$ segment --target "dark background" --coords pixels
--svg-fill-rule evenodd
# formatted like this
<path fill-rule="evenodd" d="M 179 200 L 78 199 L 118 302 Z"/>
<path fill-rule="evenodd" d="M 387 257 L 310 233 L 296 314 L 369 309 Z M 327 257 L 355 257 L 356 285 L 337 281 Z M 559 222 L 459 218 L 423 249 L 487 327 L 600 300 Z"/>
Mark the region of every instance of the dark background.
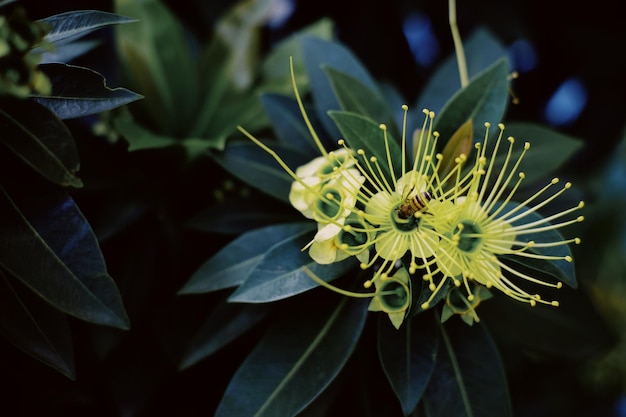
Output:
<path fill-rule="evenodd" d="M 0 374 L 5 386 L 1 395 L 0 415 L 93 416 L 211 415 L 230 375 L 244 356 L 256 334 L 248 335 L 236 345 L 182 373 L 175 370 L 176 353 L 184 342 L 175 338 L 185 334 L 184 324 L 180 329 L 178 306 L 175 293 L 207 253 L 178 253 L 178 262 L 189 270 L 178 273 L 178 281 L 165 281 L 167 273 L 159 271 L 138 271 L 138 275 L 156 273 L 157 277 L 145 290 L 144 298 L 135 310 L 128 308 L 134 328 L 129 334 L 114 336 L 125 341 L 109 355 L 102 358 L 100 341 L 85 323 L 73 322 L 78 381 L 71 381 L 26 356 L 0 339 L 0 355 L 12 362 L 0 364 Z M 581 113 L 573 122 L 555 128 L 582 139 L 586 146 L 570 163 L 581 176 L 600 168 L 613 153 L 623 134 L 626 110 L 626 61 L 623 57 L 623 46 L 626 42 L 626 28 L 614 2 L 598 1 L 583 7 L 569 1 L 528 1 L 464 0 L 457 5 L 460 32 L 464 37 L 480 26 L 487 26 L 506 46 L 522 38 L 531 43 L 537 55 L 537 64 L 532 70 L 522 73 L 513 86 L 520 103 L 510 107 L 506 120 L 525 120 L 545 124 L 544 106 L 565 79 L 576 76 L 586 88 L 587 101 Z M 436 66 L 453 51 L 446 1 L 417 1 L 329 0 L 301 1 L 282 27 L 264 31 L 264 45 L 266 49 L 286 35 L 323 17 L 331 17 L 336 25 L 338 38 L 352 49 L 377 79 L 392 82 L 408 100 L 415 100 Z M 528 363 L 511 375 L 511 395 L 517 417 L 580 416 L 621 416 L 619 389 L 595 390 L 579 385 L 578 370 L 568 362 Z M 420 65 L 414 60 L 402 29 L 405 18 L 416 11 L 431 18 L 432 32 L 439 44 L 439 53 L 429 66 Z M 211 24 L 233 1 L 168 1 L 167 4 L 199 39 L 209 37 Z M 101 153 L 120 164 L 112 169 L 124 171 L 137 161 L 119 149 L 110 149 L 91 138 L 83 121 L 71 121 L 70 125 L 82 149 L 82 169 L 88 173 Z M 84 9 L 113 10 L 109 1 L 65 1 L 43 2 L 31 0 L 22 2 L 32 20 L 70 10 Z M 116 86 L 115 54 L 109 42 L 79 59 L 79 64 L 91 67 L 107 75 L 109 85 Z M 112 275 L 116 279 L 117 260 L 131 242 L 114 240 L 102 246 Z M 185 235 L 176 239 L 191 239 L 194 244 L 220 246 L 225 240 L 214 236 Z M 77 196 L 88 219 L 97 213 L 96 201 L 87 194 Z M 172 198 L 179 201 L 179 215 L 191 212 L 191 205 L 198 202 L 184 199 L 185 190 L 178 189 Z M 147 222 L 136 226 L 138 234 L 149 230 L 153 223 Z M 171 161 L 160 161 L 159 169 L 166 170 Z M 110 42 L 110 30 L 98 34 Z M 191 306 L 199 312 L 203 306 Z"/>

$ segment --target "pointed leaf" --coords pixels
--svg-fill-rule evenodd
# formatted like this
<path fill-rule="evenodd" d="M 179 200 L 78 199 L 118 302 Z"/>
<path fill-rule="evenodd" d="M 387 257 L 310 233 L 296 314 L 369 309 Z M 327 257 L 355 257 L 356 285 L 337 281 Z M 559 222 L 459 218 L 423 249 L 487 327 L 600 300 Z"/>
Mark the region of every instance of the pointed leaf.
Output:
<path fill-rule="evenodd" d="M 440 65 L 432 76 L 423 90 L 415 107 L 420 111 L 424 108 L 439 113 L 446 103 L 461 87 L 456 54 L 453 53 Z M 463 45 L 467 61 L 469 78 L 473 78 L 495 62 L 506 55 L 506 49 L 486 28 L 478 28 L 464 40 Z"/>
<path fill-rule="evenodd" d="M 318 286 L 305 271 L 304 267 L 309 269 L 324 281 L 329 281 L 338 277 L 356 265 L 354 259 L 349 258 L 341 262 L 325 265 L 318 264 L 312 260 L 307 251 L 301 251 L 313 238 L 313 232 L 305 231 L 294 235 L 271 247 L 262 259 L 250 273 L 247 279 L 234 293 L 228 300 L 232 302 L 270 302 L 293 296 Z"/>
<path fill-rule="evenodd" d="M 137 22 L 138 19 L 117 15 L 112 13 L 94 10 L 76 10 L 59 14 L 42 19 L 42 21 L 51 25 L 51 29 L 45 37 L 45 40 L 54 44 L 69 41 L 85 35 L 103 27 L 118 24 Z"/>
<path fill-rule="evenodd" d="M 200 88 L 200 83 L 197 64 L 191 51 L 190 43 L 183 25 L 162 1 L 154 0 L 135 1 L 123 0 L 115 0 L 114 11 L 119 14 L 139 18 L 140 22 L 130 25 L 116 25 L 115 30 L 119 59 L 123 72 L 123 80 L 126 85 L 150 98 L 137 105 L 156 132 L 177 137 L 190 136 L 190 127 L 199 119 L 198 114 L 200 100 L 213 94 Z"/>
<path fill-rule="evenodd" d="M 237 235 L 259 228 L 275 224 L 289 222 L 293 223 L 302 221 L 302 215 L 279 201 L 262 193 L 253 192 L 250 196 L 233 197 L 217 204 L 213 204 L 186 222 L 185 226 L 191 229 L 205 232 L 222 234 Z M 250 205 L 254 205 L 255 211 L 249 211 Z"/>
<path fill-rule="evenodd" d="M 396 330 L 389 322 L 388 318 L 381 315 L 378 321 L 378 350 L 382 366 L 389 381 L 401 404 L 404 415 L 407 416 L 413 411 L 424 392 L 433 372 L 439 342 L 435 323 L 430 315 L 424 314 L 407 318 L 400 329 Z"/>
<path fill-rule="evenodd" d="M 295 302 L 291 309 L 282 314 L 264 337 L 242 364 L 233 377 L 216 412 L 216 417 L 288 417 L 296 415 L 320 394 L 332 381 L 343 367 L 356 345 L 365 322 L 367 301 L 344 298 L 339 302 L 325 303 L 313 302 L 309 305 Z"/>
<path fill-rule="evenodd" d="M 317 156 L 319 152 L 304 121 L 296 100 L 293 98 L 278 94 L 265 93 L 261 97 L 261 102 L 266 113 L 271 120 L 273 129 L 278 139 L 284 144 L 300 150 L 304 153 Z M 310 113 L 308 118 L 313 118 Z"/>
<path fill-rule="evenodd" d="M 59 45 L 52 51 L 42 53 L 40 64 L 63 63 L 67 63 L 75 58 L 84 54 L 99 46 L 102 42 L 99 40 L 86 40 L 73 42 L 67 44 Z"/>
<path fill-rule="evenodd" d="M 293 90 L 289 62 L 291 57 L 293 63 L 296 83 L 302 96 L 309 91 L 309 84 L 304 67 L 300 37 L 302 34 L 330 41 L 333 37 L 334 25 L 331 19 L 327 18 L 323 18 L 302 29 L 273 46 L 262 63 L 261 70 L 264 86 L 264 90 L 282 94 L 293 95 Z"/>
<path fill-rule="evenodd" d="M 378 88 L 372 88 L 351 75 L 328 66 L 321 67 L 329 79 L 333 90 L 342 110 L 352 112 L 369 118 L 376 122 L 386 124 L 391 135 L 396 137 L 400 137 L 401 133 L 396 124 L 394 116 L 385 99 Z M 396 109 L 401 114 L 401 106 Z"/>
<path fill-rule="evenodd" d="M 0 135 L 0 141 L 27 164 L 45 178 L 61 186 L 82 187 L 82 182 L 76 175 L 79 168 L 79 155 L 73 137 L 68 129 L 54 114 L 44 107 L 30 100 L 3 100 L 0 110 L 0 121 L 2 128 Z"/>
<path fill-rule="evenodd" d="M 272 306 L 268 304 L 237 304 L 224 302 L 219 305 L 216 308 L 206 320 L 194 336 L 187 348 L 179 367 L 180 370 L 190 367 L 221 349 L 265 318 Z"/>
<path fill-rule="evenodd" d="M 10 282 L 8 278 L 0 268 L 0 334 L 27 354 L 58 371 L 71 379 L 75 379 L 76 375 L 74 366 L 73 349 L 70 328 L 65 315 L 52 308 L 30 293 L 22 291 Z"/>
<path fill-rule="evenodd" d="M 506 59 L 501 59 L 470 80 L 468 86 L 456 93 L 445 105 L 435 119 L 433 128 L 439 132 L 444 143 L 469 119 L 473 119 L 474 127 L 474 137 L 481 138 L 484 134 L 484 122 L 490 122 L 493 126 L 502 120 L 508 101 L 508 65 Z"/>
<path fill-rule="evenodd" d="M 285 202 L 288 202 L 289 194 L 293 180 L 277 162 L 264 150 L 249 140 L 248 142 L 232 142 L 221 152 L 215 152 L 211 154 L 217 162 L 226 170 L 241 180 L 265 193 Z M 310 157 L 283 145 L 277 144 L 266 144 L 274 150 L 289 167 L 294 171 L 300 166 L 310 161 Z"/>
<path fill-rule="evenodd" d="M 616 337 L 613 325 L 601 317 L 595 306 L 596 300 L 592 301 L 584 291 L 570 289 L 566 287 L 547 294 L 542 293 L 545 299 L 556 299 L 560 302 L 557 308 L 539 303 L 534 308 L 525 303 L 520 303 L 501 293 L 495 292 L 494 297 L 487 302 L 481 304 L 478 312 L 482 321 L 486 322 L 497 340 L 503 340 L 532 356 L 538 355 L 544 357 L 577 362 L 601 354 L 615 347 Z M 621 309 L 621 293 L 616 293 L 615 289 L 611 288 L 612 294 L 603 299 L 607 301 L 616 297 Z"/>
<path fill-rule="evenodd" d="M 435 370 L 424 396 L 425 409 L 429 417 L 511 417 L 512 413 L 505 374 L 496 346 L 484 325 L 480 322 L 470 326 L 455 317 L 439 325 L 441 335 Z"/>
<path fill-rule="evenodd" d="M 367 158 L 374 156 L 380 161 L 380 166 L 391 185 L 395 183 L 391 177 L 391 170 L 388 169 L 387 156 L 383 131 L 380 128 L 379 124 L 363 116 L 349 112 L 341 111 L 330 111 L 329 115 L 337 125 L 346 141 L 351 149 L 355 150 L 361 149 L 365 150 Z M 394 170 L 394 178 L 399 178 L 402 164 L 402 152 L 400 146 L 394 137 L 388 134 L 389 154 L 391 158 Z"/>
<path fill-rule="evenodd" d="M 331 110 L 340 110 L 341 107 L 335 95 L 328 78 L 322 69 L 323 66 L 328 66 L 354 77 L 368 87 L 376 90 L 376 83 L 369 73 L 354 54 L 340 43 L 331 41 L 327 41 L 309 36 L 304 35 L 300 38 L 304 62 L 317 115 L 329 136 L 333 138 L 338 138 L 339 132 L 333 121 L 329 118 L 327 112 Z"/>
<path fill-rule="evenodd" d="M 443 162 L 439 170 L 439 174 L 440 178 L 444 178 L 455 166 L 454 160 L 461 154 L 468 156 L 471 152 L 473 144 L 473 123 L 472 119 L 468 119 L 451 137 L 446 144 L 442 152 L 443 158 Z"/>
<path fill-rule="evenodd" d="M 225 246 L 195 271 L 189 280 L 178 293 L 181 294 L 192 294 L 209 292 L 239 285 L 244 282 L 250 273 L 261 260 L 267 251 L 274 245 L 280 243 L 304 232 L 311 232 L 315 226 L 312 222 L 302 223 L 276 224 L 251 231 L 243 234 Z"/>
<path fill-rule="evenodd" d="M 34 99 L 54 112 L 61 119 L 75 118 L 95 114 L 121 106 L 143 98 L 143 96 L 121 87 L 112 89 L 106 86 L 106 80 L 102 75 L 90 69 L 81 67 L 63 64 L 47 64 L 38 66 L 50 79 L 52 86 L 52 94 L 45 96 L 35 96 Z"/>
<path fill-rule="evenodd" d="M 147 129 L 133 120 L 132 117 L 116 117 L 113 122 L 115 127 L 128 143 L 128 151 L 130 152 L 148 149 L 166 148 L 180 143 L 180 141 L 173 137 L 158 134 Z"/>
<path fill-rule="evenodd" d="M 107 272 L 98 243 L 89 225 L 72 199 L 61 189 L 44 186 L 34 187 L 31 181 L 31 188 L 15 186 L 0 189 L 0 211 L 4 214 L 0 218 L 0 264 L 32 290 L 57 309 L 86 321 L 126 329 L 130 325 L 116 285 Z"/>

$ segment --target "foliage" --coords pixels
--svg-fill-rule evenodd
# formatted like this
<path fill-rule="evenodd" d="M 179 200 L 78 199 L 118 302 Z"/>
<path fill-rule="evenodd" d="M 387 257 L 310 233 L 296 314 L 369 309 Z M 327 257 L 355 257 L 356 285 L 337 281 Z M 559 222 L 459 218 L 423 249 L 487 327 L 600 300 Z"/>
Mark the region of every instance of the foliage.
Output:
<path fill-rule="evenodd" d="M 29 70 L 32 77 L 45 77 L 51 88 L 46 89 L 36 88 L 40 81 L 35 81 L 31 92 L 14 94 L 20 87 L 3 89 L 0 99 L 0 113 L 3 129 L 0 139 L 2 145 L 1 176 L 1 224 L 0 275 L 2 279 L 2 315 L 0 331 L 10 341 L 25 352 L 71 378 L 76 376 L 68 316 L 97 324 L 128 330 L 130 324 L 115 282 L 109 275 L 96 236 L 67 189 L 83 187 L 79 174 L 79 157 L 74 138 L 62 120 L 93 114 L 129 103 L 142 97 L 124 88 L 111 89 L 105 85 L 104 77 L 91 69 L 50 61 L 77 47 L 80 37 L 98 28 L 134 21 L 117 15 L 96 11 L 68 12 L 30 23 L 21 7 L 13 8 L 12 18 L 45 30 L 21 52 L 25 62 L 37 63 Z M 19 25 L 10 25 L 3 38 L 18 44 L 16 36 L 25 36 L 16 31 Z M 6 61 L 5 75 L 22 68 L 13 69 L 10 61 Z"/>
<path fill-rule="evenodd" d="M 388 57 L 402 48 L 389 44 L 378 48 L 367 34 L 383 37 L 397 28 L 379 22 L 407 5 L 377 4 L 376 27 L 346 26 L 345 18 L 300 21 L 296 30 L 277 30 L 272 23 L 279 2 L 261 0 L 180 4 L 156 0 L 115 0 L 112 13 L 79 9 L 30 22 L 16 2 L 0 1 L 0 11 L 11 23 L 0 27 L 0 117 L 1 122 L 0 201 L 0 369 L 14 381 L 7 394 L 9 414 L 288 416 L 353 415 L 376 416 L 541 416 L 577 413 L 588 400 L 595 409 L 608 410 L 624 388 L 623 331 L 623 148 L 593 167 L 587 159 L 595 142 L 575 129 L 558 129 L 514 104 L 538 91 L 516 75 L 510 39 L 477 24 L 473 32 L 462 29 L 469 83 L 459 79 L 459 51 L 418 72 Z M 431 236 L 430 251 L 412 241 L 392 240 L 413 228 Z M 120 78 L 121 88 L 109 88 L 101 72 Z M 386 193 L 398 199 L 390 209 L 374 195 Z M 468 255 L 457 247 L 473 248 L 477 240 L 491 245 Z M 399 68 L 406 83 L 384 79 Z M 421 182 L 403 177 L 412 171 L 432 181 Z M 363 19 L 352 9 L 350 23 Z M 434 16 L 440 5 L 425 6 Z M 472 202 L 485 209 L 477 216 Z"/>

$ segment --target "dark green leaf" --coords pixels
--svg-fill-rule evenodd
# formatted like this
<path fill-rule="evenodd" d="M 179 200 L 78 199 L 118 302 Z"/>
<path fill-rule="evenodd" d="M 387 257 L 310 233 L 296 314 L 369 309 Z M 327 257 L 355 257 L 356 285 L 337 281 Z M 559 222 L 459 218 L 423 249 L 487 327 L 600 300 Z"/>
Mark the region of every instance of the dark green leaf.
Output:
<path fill-rule="evenodd" d="M 322 18 L 281 41 L 271 48 L 267 56 L 262 63 L 261 70 L 263 81 L 264 91 L 269 91 L 276 93 L 293 95 L 293 91 L 289 61 L 293 59 L 294 74 L 298 89 L 303 96 L 309 89 L 309 82 L 306 75 L 303 61 L 301 43 L 299 38 L 303 34 L 330 41 L 333 37 L 334 25 L 331 19 L 327 18 Z"/>
<path fill-rule="evenodd" d="M 299 212 L 264 194 L 254 193 L 249 197 L 230 198 L 223 202 L 211 205 L 188 221 L 185 226 L 191 229 L 212 233 L 227 234 L 239 234 L 259 228 L 279 223 L 302 221 L 302 216 Z M 250 206 L 254 206 L 255 210 L 251 211 Z"/>
<path fill-rule="evenodd" d="M 525 173 L 527 183 L 531 183 L 545 178 L 558 169 L 583 147 L 583 142 L 578 139 L 555 131 L 543 126 L 531 123 L 511 123 L 506 125 L 505 136 L 513 136 L 516 140 L 516 145 L 513 149 L 511 157 L 513 161 L 517 160 L 523 149 L 522 141 L 531 143 L 531 147 L 520 164 L 519 170 Z M 496 166 L 500 165 L 506 156 L 505 152 L 500 152 L 496 161 Z"/>
<path fill-rule="evenodd" d="M 577 287 L 575 272 L 574 262 L 568 262 L 565 260 L 548 260 L 528 258 L 520 255 L 505 255 L 503 258 L 517 263 L 538 271 L 549 274 L 573 288 Z M 525 242 L 533 241 L 538 244 L 541 243 L 560 242 L 565 239 L 557 230 L 553 229 L 534 233 L 524 234 L 517 235 L 516 239 Z M 561 246 L 545 247 L 532 246 L 525 251 L 538 255 L 547 256 L 565 257 L 572 255 L 568 245 L 559 245 Z M 523 207 L 514 215 L 526 213 L 526 215 L 511 224 L 515 226 L 542 220 L 542 216 L 536 212 L 531 212 L 529 208 Z M 509 202 L 502 211 L 501 216 L 518 207 L 519 203 Z M 547 221 L 544 225 L 551 225 Z"/>
<path fill-rule="evenodd" d="M 333 90 L 342 110 L 352 112 L 367 117 L 376 122 L 386 124 L 392 136 L 401 137 L 401 132 L 396 125 L 394 116 L 389 107 L 387 102 L 380 92 L 378 88 L 372 88 L 351 75 L 327 66 L 323 66 L 323 69 L 330 81 Z M 393 111 L 402 112 L 401 107 L 399 107 Z"/>
<path fill-rule="evenodd" d="M 200 84 L 197 64 L 191 51 L 189 40 L 183 26 L 163 2 L 155 0 L 147 0 L 139 2 L 129 1 L 115 2 L 115 12 L 119 14 L 139 18 L 140 22 L 130 25 L 117 25 L 115 29 L 119 60 L 122 68 L 124 84 L 150 98 L 137 105 L 151 123 L 150 127 L 160 134 L 177 137 L 194 136 L 189 134 L 190 128 L 198 119 L 198 107 L 201 99 L 212 94 L 199 88 Z"/>
<path fill-rule="evenodd" d="M 313 238 L 313 232 L 309 230 L 293 235 L 270 248 L 261 260 L 250 273 L 247 279 L 234 293 L 228 300 L 232 302 L 269 302 L 291 297 L 318 286 L 316 282 L 306 273 L 304 268 L 307 268 L 323 280 L 328 282 L 340 276 L 350 268 L 356 266 L 355 260 L 349 258 L 341 262 L 325 265 L 318 264 L 312 260 L 307 251 L 301 251 Z"/>
<path fill-rule="evenodd" d="M 42 56 L 40 64 L 61 63 L 67 63 L 75 58 L 84 54 L 90 51 L 102 43 L 100 40 L 82 40 L 80 41 L 72 42 L 67 44 L 59 45 L 51 52 L 45 52 Z"/>
<path fill-rule="evenodd" d="M 82 182 L 76 175 L 80 165 L 78 152 L 73 137 L 65 125 L 52 113 L 44 107 L 30 100 L 20 100 L 8 99 L 3 101 L 0 110 L 0 124 L 1 128 L 0 141 L 27 164 L 45 178 L 61 186 L 82 187 Z"/>
<path fill-rule="evenodd" d="M 261 96 L 261 102 L 265 111 L 271 120 L 273 128 L 278 139 L 284 144 L 300 150 L 304 153 L 319 156 L 319 151 L 313 140 L 309 131 L 303 119 L 302 115 L 295 99 L 283 95 L 267 93 Z M 309 113 L 309 118 L 313 117 Z"/>
<path fill-rule="evenodd" d="M 60 119 L 70 119 L 95 114 L 121 106 L 143 98 L 143 96 L 121 87 L 112 89 L 107 86 L 105 78 L 97 72 L 87 68 L 63 64 L 46 64 L 38 66 L 50 79 L 52 83 L 52 94 L 45 96 L 36 96 L 34 99 L 54 112 Z"/>
<path fill-rule="evenodd" d="M 381 363 L 386 375 L 400 402 L 405 416 L 409 415 L 413 411 L 424 392 L 433 372 L 439 343 L 436 325 L 430 314 L 424 314 L 414 317 L 408 317 L 398 331 L 393 327 L 386 316 L 381 314 L 378 321 L 378 347 Z"/>
<path fill-rule="evenodd" d="M 51 25 L 51 29 L 45 37 L 45 40 L 55 44 L 76 39 L 93 31 L 107 26 L 126 23 L 137 22 L 138 19 L 131 18 L 97 10 L 74 10 L 45 18 L 40 20 Z"/>
<path fill-rule="evenodd" d="M 1 188 L 0 203 L 2 215 L 0 219 L 0 264 L 32 290 L 57 309 L 86 321 L 126 329 L 130 325 L 116 285 L 108 273 L 97 241 L 89 225 L 72 199 L 63 190 L 45 185 L 37 187 L 31 182 L 29 188 L 14 186 L 9 189 Z"/>
<path fill-rule="evenodd" d="M 179 369 L 184 369 L 190 367 L 219 350 L 247 331 L 263 319 L 271 309 L 271 305 L 267 304 L 237 304 L 224 302 L 218 305 L 194 336 L 184 354 Z"/>
<path fill-rule="evenodd" d="M 378 159 L 380 165 L 390 184 L 394 184 L 390 174 L 391 171 L 388 166 L 388 160 L 383 131 L 380 128 L 379 124 L 363 116 L 349 112 L 341 111 L 332 111 L 328 113 L 336 123 L 350 148 L 354 150 L 363 149 L 366 153 L 367 158 L 374 156 Z M 392 162 L 394 170 L 394 178 L 399 178 L 402 165 L 402 153 L 401 148 L 395 138 L 388 134 L 389 152 Z"/>
<path fill-rule="evenodd" d="M 519 302 L 499 292 L 494 292 L 494 297 L 487 302 L 481 303 L 477 311 L 480 317 L 489 327 L 495 337 L 518 350 L 522 350 L 534 356 L 560 360 L 583 361 L 596 355 L 600 355 L 615 346 L 616 336 L 612 327 L 597 311 L 589 297 L 584 291 L 570 289 L 566 287 L 558 290 L 540 290 L 543 299 L 555 299 L 559 301 L 559 308 L 539 303 L 534 307 Z M 615 305 L 622 306 L 620 294 L 614 293 L 603 299 L 608 300 L 616 298 Z"/>
<path fill-rule="evenodd" d="M 451 54 L 437 69 L 422 91 L 415 108 L 420 111 L 424 108 L 439 113 L 449 99 L 461 88 L 458 64 L 456 54 Z M 485 28 L 479 28 L 464 40 L 464 47 L 470 80 L 498 60 L 506 55 L 506 51 L 503 45 Z"/>
<path fill-rule="evenodd" d="M 181 294 L 205 293 L 239 285 L 244 282 L 250 273 L 261 260 L 266 252 L 274 245 L 289 239 L 304 232 L 311 232 L 315 227 L 312 222 L 304 223 L 277 224 L 251 231 L 240 236 L 225 246 L 201 266 L 191 277 L 179 292 Z"/>
<path fill-rule="evenodd" d="M 118 117 L 114 119 L 114 125 L 115 127 L 129 144 L 128 151 L 135 151 L 149 149 L 165 148 L 180 143 L 176 138 L 169 136 L 161 135 L 157 133 L 153 132 L 138 124 L 130 117 Z"/>
<path fill-rule="evenodd" d="M 351 354 L 360 336 L 365 320 L 367 309 L 367 301 L 344 298 L 339 302 L 330 303 L 327 298 L 324 303 L 312 302 L 308 305 L 304 303 L 294 303 L 292 308 L 282 314 L 236 372 L 228 386 L 216 413 L 216 417 L 273 417 L 277 416 L 286 417 L 294 416 L 303 409 L 321 393 L 338 374 Z"/>
<path fill-rule="evenodd" d="M 444 144 L 468 119 L 473 119 L 474 127 L 474 136 L 481 139 L 485 134 L 484 122 L 490 122 L 493 126 L 501 121 L 508 103 L 508 65 L 506 59 L 501 59 L 470 80 L 468 86 L 458 92 L 447 102 L 434 121 L 434 129 L 439 132 Z"/>
<path fill-rule="evenodd" d="M 52 308 L 37 297 L 13 285 L 0 268 L 0 334 L 16 346 L 34 358 L 57 370 L 72 380 L 76 377 L 74 365 L 73 350 L 70 328 L 65 315 Z"/>
<path fill-rule="evenodd" d="M 239 179 L 265 193 L 287 203 L 293 179 L 267 152 L 249 140 L 248 142 L 232 142 L 221 152 L 215 152 L 211 154 L 219 164 L 226 170 Z M 278 144 L 267 145 L 275 151 L 290 168 L 294 171 L 300 166 L 310 161 L 310 157 L 293 150 L 293 148 Z"/>
<path fill-rule="evenodd" d="M 499 353 L 485 326 L 479 323 L 469 326 L 456 317 L 439 325 L 441 338 L 434 372 L 424 395 L 425 409 L 428 417 L 510 417 L 512 413 L 506 379 Z"/>
<path fill-rule="evenodd" d="M 338 42 L 328 41 L 308 36 L 301 36 L 301 40 L 305 69 L 308 77 L 317 115 L 329 136 L 333 138 L 338 138 L 339 132 L 327 113 L 330 110 L 340 110 L 341 108 L 328 79 L 322 68 L 327 66 L 343 72 L 355 78 L 371 89 L 377 89 L 375 81 L 353 53 Z"/>

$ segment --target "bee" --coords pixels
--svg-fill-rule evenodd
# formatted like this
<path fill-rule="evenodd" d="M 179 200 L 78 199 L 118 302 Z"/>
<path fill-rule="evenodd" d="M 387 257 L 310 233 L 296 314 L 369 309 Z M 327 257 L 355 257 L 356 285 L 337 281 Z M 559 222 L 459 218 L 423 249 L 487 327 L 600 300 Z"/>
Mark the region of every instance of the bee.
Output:
<path fill-rule="evenodd" d="M 416 213 L 424 209 L 429 201 L 433 198 L 431 192 L 425 191 L 418 193 L 411 197 L 409 197 L 414 188 L 411 189 L 405 196 L 401 205 L 398 207 L 397 212 L 398 217 L 402 219 L 408 219 Z"/>

